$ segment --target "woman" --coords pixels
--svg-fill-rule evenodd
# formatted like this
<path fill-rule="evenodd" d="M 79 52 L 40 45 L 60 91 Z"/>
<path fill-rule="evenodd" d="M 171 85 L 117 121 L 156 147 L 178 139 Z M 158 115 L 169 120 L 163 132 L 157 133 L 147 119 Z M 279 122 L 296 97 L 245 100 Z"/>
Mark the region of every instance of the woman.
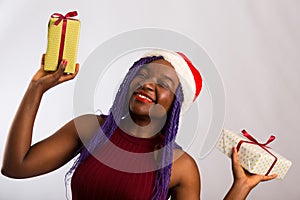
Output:
<path fill-rule="evenodd" d="M 44 56 L 42 60 L 41 67 L 33 77 L 25 94 L 11 126 L 4 155 L 2 173 L 8 177 L 17 178 L 24 178 L 36 176 L 50 172 L 62 166 L 80 152 L 80 155 L 74 165 L 67 174 L 67 178 L 72 174 L 71 186 L 73 199 L 167 199 L 170 195 L 172 199 L 200 199 L 200 175 L 196 164 L 193 158 L 175 143 L 175 139 L 180 121 L 181 114 L 186 110 L 200 93 L 202 82 L 200 74 L 184 54 L 164 50 L 154 50 L 133 64 L 123 81 L 108 115 L 97 116 L 88 114 L 73 119 L 48 138 L 33 145 L 31 144 L 32 132 L 35 119 L 43 94 L 49 89 L 59 84 L 72 79 L 77 75 L 79 68 L 77 63 L 75 74 L 63 74 L 68 61 L 63 60 L 55 73 L 48 73 L 43 70 Z M 232 162 L 232 168 L 234 176 L 234 182 L 224 199 L 245 199 L 248 194 L 259 182 L 274 179 L 276 175 L 265 176 L 249 174 L 243 170 L 238 161 L 236 149 L 233 147 Z"/>

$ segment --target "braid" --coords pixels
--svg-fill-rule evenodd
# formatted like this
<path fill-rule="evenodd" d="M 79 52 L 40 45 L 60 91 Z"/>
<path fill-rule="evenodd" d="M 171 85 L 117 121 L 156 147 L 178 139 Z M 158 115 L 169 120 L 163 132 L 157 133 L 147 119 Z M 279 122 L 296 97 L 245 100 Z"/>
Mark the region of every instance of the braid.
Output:
<path fill-rule="evenodd" d="M 164 128 L 164 135 L 163 152 L 161 166 L 160 170 L 156 174 L 155 182 L 154 191 L 152 199 L 155 200 L 166 199 L 168 192 L 168 188 L 170 181 L 171 172 L 173 156 L 173 152 L 174 148 L 181 148 L 175 141 L 178 129 L 180 114 L 181 109 L 181 105 L 183 101 L 183 94 L 181 85 L 179 85 L 176 91 L 175 97 L 172 108 L 168 114 L 168 118 L 166 126 Z"/>

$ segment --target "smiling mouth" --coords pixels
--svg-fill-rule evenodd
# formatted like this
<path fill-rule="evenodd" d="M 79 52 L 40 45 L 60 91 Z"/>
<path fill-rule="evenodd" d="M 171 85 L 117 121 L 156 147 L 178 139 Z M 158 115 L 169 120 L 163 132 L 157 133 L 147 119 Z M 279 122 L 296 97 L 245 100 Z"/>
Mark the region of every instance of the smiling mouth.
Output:
<path fill-rule="evenodd" d="M 148 103 L 153 103 L 154 101 L 149 97 L 141 93 L 138 92 L 134 93 L 135 100 L 136 99 L 141 102 Z"/>

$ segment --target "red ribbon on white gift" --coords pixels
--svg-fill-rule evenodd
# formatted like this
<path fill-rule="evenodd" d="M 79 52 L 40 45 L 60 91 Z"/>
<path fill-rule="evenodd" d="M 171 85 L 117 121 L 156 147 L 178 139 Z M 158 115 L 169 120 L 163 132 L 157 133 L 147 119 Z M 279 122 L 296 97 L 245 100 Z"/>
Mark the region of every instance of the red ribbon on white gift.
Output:
<path fill-rule="evenodd" d="M 66 36 L 67 20 L 77 20 L 70 17 L 72 17 L 78 16 L 77 15 L 77 11 L 72 11 L 70 12 L 69 12 L 65 15 L 63 15 L 59 13 L 55 13 L 51 15 L 51 18 L 59 18 L 55 21 L 54 25 L 59 25 L 61 21 L 63 21 L 61 37 L 60 48 L 59 50 L 58 63 L 60 63 L 63 57 L 64 48 L 65 36 Z"/>
<path fill-rule="evenodd" d="M 271 148 L 270 147 L 266 146 L 270 143 L 275 140 L 275 136 L 271 135 L 267 142 L 262 144 L 263 143 L 260 143 L 252 136 L 245 130 L 242 130 L 243 135 L 249 139 L 251 141 L 247 141 L 243 140 L 239 141 L 239 142 L 236 148 L 237 148 L 237 152 L 239 150 L 241 145 L 245 142 L 246 143 L 255 144 L 261 147 L 262 148 L 275 158 L 275 160 L 274 161 L 265 175 L 268 175 L 271 171 L 275 165 L 277 161 L 278 160 L 276 156 L 270 152 L 267 148 Z"/>

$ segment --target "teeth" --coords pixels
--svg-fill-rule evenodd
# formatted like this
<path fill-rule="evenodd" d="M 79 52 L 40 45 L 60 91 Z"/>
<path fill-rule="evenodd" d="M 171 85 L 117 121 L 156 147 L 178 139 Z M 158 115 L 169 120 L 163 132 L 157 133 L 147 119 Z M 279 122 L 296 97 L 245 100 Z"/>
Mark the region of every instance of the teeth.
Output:
<path fill-rule="evenodd" d="M 146 99 L 150 101 L 153 101 L 151 99 L 146 96 L 145 96 L 141 94 L 137 94 L 138 96 L 144 99 Z"/>

